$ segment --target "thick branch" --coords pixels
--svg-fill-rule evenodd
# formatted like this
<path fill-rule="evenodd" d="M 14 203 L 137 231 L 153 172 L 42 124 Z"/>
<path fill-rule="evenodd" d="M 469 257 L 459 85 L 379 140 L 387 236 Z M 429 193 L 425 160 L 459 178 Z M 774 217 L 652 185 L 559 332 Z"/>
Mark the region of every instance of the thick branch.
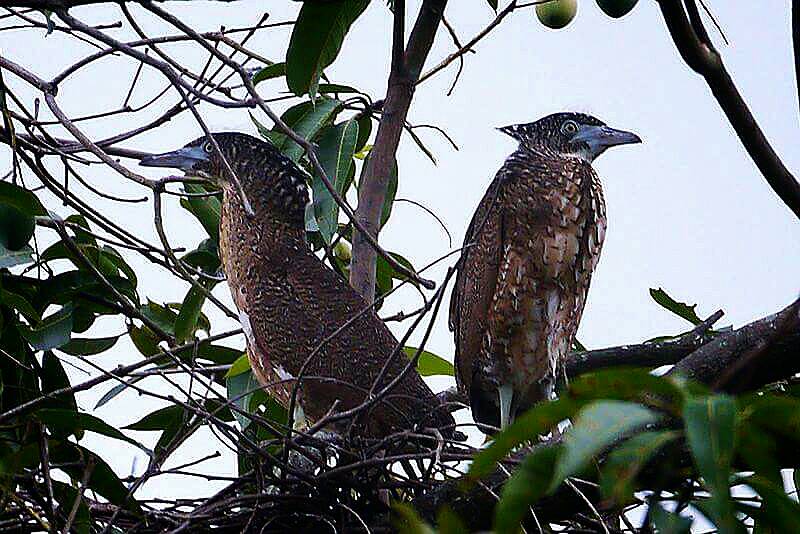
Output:
<path fill-rule="evenodd" d="M 727 71 L 718 52 L 702 30 L 699 35 L 693 26 L 702 25 L 699 20 L 690 21 L 680 0 L 658 0 L 667 27 L 679 52 L 688 66 L 703 76 L 712 92 L 751 158 L 772 188 L 789 208 L 800 218 L 800 185 L 775 152 L 756 121 Z M 694 0 L 688 0 L 688 4 L 696 10 Z"/>
<path fill-rule="evenodd" d="M 713 325 L 724 314 L 721 310 L 716 312 L 692 330 L 681 336 L 671 340 L 613 347 L 588 351 L 571 353 L 567 358 L 565 370 L 568 377 L 573 378 L 585 373 L 608 367 L 632 366 L 653 368 L 677 363 L 703 345 L 711 341 L 712 337 L 707 333 Z"/>
<path fill-rule="evenodd" d="M 800 105 L 800 0 L 793 0 L 792 5 L 792 22 L 793 50 L 795 69 L 795 77 L 796 87 L 798 94 L 798 105 Z"/>
<path fill-rule="evenodd" d="M 364 168 L 360 182 L 356 218 L 368 233 L 376 237 L 379 231 L 381 214 L 391 171 L 394 164 L 396 153 L 416 84 L 435 37 L 447 0 L 424 0 L 408 42 L 404 56 L 400 62 L 397 47 L 401 46 L 403 25 L 399 20 L 403 17 L 404 2 L 395 1 L 394 46 L 392 68 L 390 73 L 386 98 L 374 145 Z M 373 301 L 376 269 L 376 253 L 362 232 L 355 232 L 353 242 L 353 254 L 351 268 L 351 285 L 369 302 Z"/>
<path fill-rule="evenodd" d="M 790 377 L 800 371 L 800 299 L 777 313 L 753 322 L 726 335 L 717 337 L 711 342 L 701 347 L 676 364 L 669 374 L 678 373 L 701 382 L 732 392 L 741 392 L 755 389 L 769 383 Z"/>
<path fill-rule="evenodd" d="M 752 390 L 771 382 L 787 378 L 800 371 L 800 299 L 782 311 L 751 323 L 724 335 L 719 335 L 711 341 L 700 336 L 706 343 L 681 360 L 670 372 L 680 373 L 710 385 L 724 378 L 722 386 L 726 390 L 738 392 Z M 499 469 L 467 493 L 462 492 L 459 480 L 448 481 L 414 501 L 414 508 L 429 520 L 434 520 L 438 511 L 443 505 L 447 505 L 473 529 L 490 528 L 495 503 L 509 474 L 503 469 Z M 655 359 L 662 365 L 691 344 L 683 343 L 639 345 L 579 353 L 580 357 L 596 355 L 597 367 L 607 367 L 613 357 L 612 352 L 632 355 L 633 362 L 626 362 L 622 356 L 616 358 L 616 365 L 635 364 L 651 365 Z M 563 487 L 553 495 L 541 500 L 532 507 L 541 522 L 568 517 L 585 508 L 585 504 L 570 488 Z M 595 495 L 590 486 L 583 491 L 591 500 Z M 524 453 L 519 453 L 510 460 L 512 464 L 521 459 Z"/>

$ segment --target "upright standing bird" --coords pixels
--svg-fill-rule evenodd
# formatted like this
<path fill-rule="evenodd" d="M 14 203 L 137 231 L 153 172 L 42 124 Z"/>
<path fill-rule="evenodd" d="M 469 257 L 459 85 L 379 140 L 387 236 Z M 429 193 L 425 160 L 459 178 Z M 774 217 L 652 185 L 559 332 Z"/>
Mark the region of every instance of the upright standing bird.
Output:
<path fill-rule="evenodd" d="M 611 146 L 642 142 L 635 134 L 611 128 L 592 116 L 576 113 L 556 113 L 532 123 L 499 128 L 519 142 L 519 148 L 506 159 L 479 205 L 467 231 L 459 270 L 451 300 L 450 328 L 455 334 L 457 382 L 460 390 L 469 398 L 475 421 L 485 425 L 506 427 L 517 414 L 552 395 L 558 373 L 574 339 L 583 310 L 593 270 L 598 262 L 606 227 L 605 205 L 600 181 L 591 164 L 595 158 Z"/>
<path fill-rule="evenodd" d="M 143 158 L 141 165 L 180 168 L 188 174 L 201 176 L 217 182 L 223 192 L 219 242 L 224 271 L 246 336 L 251 369 L 267 391 L 287 406 L 297 376 L 301 376 L 300 403 L 306 418 L 316 422 L 335 407 L 338 412 L 353 409 L 397 380 L 384 396 L 360 413 L 355 421 L 344 420 L 333 426 L 340 434 L 349 430 L 362 437 L 375 438 L 415 426 L 436 428 L 450 436 L 455 423 L 448 411 L 438 407 L 436 398 L 414 369 L 406 369 L 408 362 L 389 329 L 354 289 L 343 279 L 327 267 L 310 251 L 305 238 L 304 213 L 309 197 L 305 173 L 269 143 L 242 133 L 215 133 L 214 138 L 237 176 L 255 214 L 248 217 L 237 189 L 224 169 L 223 162 L 204 136 L 175 151 Z"/>

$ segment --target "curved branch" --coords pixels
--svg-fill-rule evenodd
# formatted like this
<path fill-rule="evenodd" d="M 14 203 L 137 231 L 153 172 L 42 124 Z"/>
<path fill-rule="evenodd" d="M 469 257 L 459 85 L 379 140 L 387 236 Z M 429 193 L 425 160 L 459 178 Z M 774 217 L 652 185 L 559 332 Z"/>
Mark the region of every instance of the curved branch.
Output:
<path fill-rule="evenodd" d="M 688 66 L 704 77 L 713 94 L 749 155 L 771 187 L 795 215 L 800 219 L 800 184 L 786 167 L 774 150 L 756 121 L 725 67 L 720 55 L 708 38 L 696 11 L 695 0 L 686 0 L 692 15 L 690 20 L 680 0 L 658 0 L 666 25 L 680 54 Z"/>
<path fill-rule="evenodd" d="M 792 5 L 792 20 L 791 27 L 793 39 L 793 50 L 795 70 L 795 81 L 798 94 L 798 104 L 800 107 L 800 0 L 793 0 Z"/>

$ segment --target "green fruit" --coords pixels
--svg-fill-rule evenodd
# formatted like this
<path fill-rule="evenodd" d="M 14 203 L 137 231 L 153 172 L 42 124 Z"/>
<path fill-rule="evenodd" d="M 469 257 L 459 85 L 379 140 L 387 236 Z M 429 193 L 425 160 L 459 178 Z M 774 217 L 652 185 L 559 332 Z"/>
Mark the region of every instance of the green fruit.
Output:
<path fill-rule="evenodd" d="M 619 18 L 630 12 L 639 0 L 596 0 L 597 3 L 601 10 L 607 15 L 613 18 Z"/>
<path fill-rule="evenodd" d="M 535 9 L 537 17 L 543 25 L 553 29 L 561 29 L 571 22 L 575 16 L 577 11 L 577 0 L 553 0 L 553 1 L 537 5 Z"/>
<path fill-rule="evenodd" d="M 352 257 L 350 246 L 344 241 L 340 240 L 341 241 L 337 242 L 334 248 L 334 255 L 341 261 L 346 263 L 350 261 Z"/>

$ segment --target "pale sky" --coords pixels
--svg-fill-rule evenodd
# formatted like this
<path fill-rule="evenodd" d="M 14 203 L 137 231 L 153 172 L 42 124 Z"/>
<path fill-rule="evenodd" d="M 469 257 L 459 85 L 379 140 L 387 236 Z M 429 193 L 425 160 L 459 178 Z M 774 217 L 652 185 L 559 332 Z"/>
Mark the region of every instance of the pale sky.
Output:
<path fill-rule="evenodd" d="M 445 95 L 456 71 L 455 64 L 418 88 L 409 117 L 412 123 L 442 126 L 460 147 L 456 152 L 435 131 L 418 130 L 439 161 L 436 167 L 404 136 L 399 153 L 400 183 L 398 196 L 419 201 L 443 218 L 459 247 L 475 206 L 506 156 L 515 148 L 513 141 L 495 130 L 497 126 L 532 121 L 555 111 L 587 111 L 613 126 L 638 132 L 644 144 L 610 150 L 594 164 L 605 187 L 609 228 L 578 336 L 589 349 L 634 342 L 686 329 L 687 324 L 659 307 L 649 298 L 648 287 L 662 287 L 676 299 L 698 304 L 698 314 L 705 317 L 721 307 L 727 313 L 719 324 L 738 326 L 779 309 L 795 298 L 800 288 L 800 226 L 752 164 L 704 82 L 682 63 L 664 26 L 656 2 L 644 0 L 623 20 L 605 18 L 593 1 L 581 0 L 577 17 L 565 30 L 550 31 L 538 23 L 531 9 L 517 12 L 466 56 L 464 70 L 452 96 Z M 799 169 L 797 92 L 794 85 L 788 1 L 726 2 L 717 0 L 710 3 L 731 44 L 725 47 L 712 31 L 732 75 L 770 141 L 789 169 Z M 376 1 L 354 25 L 334 66 L 327 71 L 332 81 L 355 86 L 380 99 L 385 91 L 391 33 L 386 2 Z M 62 85 L 57 101 L 72 117 L 117 108 L 125 98 L 136 64 L 120 55 L 100 62 Z M 47 79 L 94 49 L 59 33 L 45 37 L 43 30 L 0 32 L 0 53 Z M 404 255 L 419 267 L 451 250 L 442 231 L 431 217 L 409 204 L 398 204 L 380 240 L 384 247 Z M 162 5 L 197 30 L 207 31 L 256 23 L 265 4 L 254 0 L 234 3 L 175 2 Z M 121 145 L 154 152 L 177 148 L 201 132 L 188 113 L 158 129 Z M 182 301 L 187 288 L 164 271 L 129 256 L 140 277 L 140 294 L 161 302 Z M 197 433 L 169 463 L 176 465 L 219 450 L 224 456 L 200 465 L 201 472 L 235 473 L 235 458 L 207 433 Z M 484 0 L 452 3 L 446 15 L 464 43 L 494 16 Z M 123 205 L 100 200 L 86 192 L 87 199 L 123 220 L 126 228 L 155 242 L 151 203 Z M 160 406 L 151 399 L 131 393 L 119 396 L 96 413 L 110 423 L 123 427 Z M 194 247 L 206 234 L 172 197 L 167 200 L 168 233 L 174 246 Z M 139 495 L 203 496 L 219 488 L 200 479 L 162 477 L 148 484 Z M 122 476 L 130 473 L 134 456 L 139 456 L 137 472 L 143 468 L 144 456 L 125 444 L 90 435 L 84 443 L 102 454 Z M 200 107 L 211 129 L 255 132 L 246 110 L 221 110 Z M 113 172 L 94 166 L 84 174 L 102 190 L 132 197 L 148 193 Z M 290 33 L 286 28 L 260 33 L 247 46 L 267 57 L 280 62 Z M 130 128 L 154 115 L 80 124 L 94 140 Z M 453 341 L 442 312 L 426 348 L 452 360 Z M 112 351 L 94 359 L 107 369 L 141 358 L 128 341 L 123 339 Z M 114 5 L 75 9 L 72 14 L 85 22 L 106 23 L 123 19 Z M 147 68 L 131 102 L 142 103 L 166 84 Z M 198 71 L 207 57 L 196 46 L 182 45 L 164 49 Z M 380 312 L 384 316 L 400 309 L 411 311 L 420 304 L 415 291 L 400 291 Z M 272 0 L 271 21 L 291 20 L 300 3 Z M 428 61 L 430 67 L 454 50 L 450 38 L 441 30 Z M 148 33 L 173 33 L 134 5 L 129 6 Z M 88 411 L 111 385 L 79 395 L 80 406 Z M 5 81 L 32 106 L 33 92 L 7 72 Z M 119 321 L 99 321 L 90 334 L 119 333 L 123 327 Z M 206 305 L 216 332 L 236 326 Z M 286 86 L 275 81 L 259 86 L 263 97 L 275 97 Z M 46 206 L 64 216 L 72 213 L 46 195 Z M 138 433 L 136 437 L 152 446 L 158 433 Z M 128 29 L 109 32 L 117 39 L 136 38 Z M 0 150 L 0 170 L 9 168 L 9 152 Z M 437 391 L 453 384 L 450 379 L 430 382 Z M 164 175 L 153 169 L 134 169 L 154 178 Z M 426 274 L 440 282 L 445 266 Z M 214 292 L 229 303 L 226 286 Z M 164 107 L 176 103 L 177 95 L 163 98 Z M 70 371 L 73 380 L 85 380 L 86 374 Z M 408 12 L 416 13 L 419 1 L 412 1 Z M 400 336 L 404 326 L 391 325 Z"/>

